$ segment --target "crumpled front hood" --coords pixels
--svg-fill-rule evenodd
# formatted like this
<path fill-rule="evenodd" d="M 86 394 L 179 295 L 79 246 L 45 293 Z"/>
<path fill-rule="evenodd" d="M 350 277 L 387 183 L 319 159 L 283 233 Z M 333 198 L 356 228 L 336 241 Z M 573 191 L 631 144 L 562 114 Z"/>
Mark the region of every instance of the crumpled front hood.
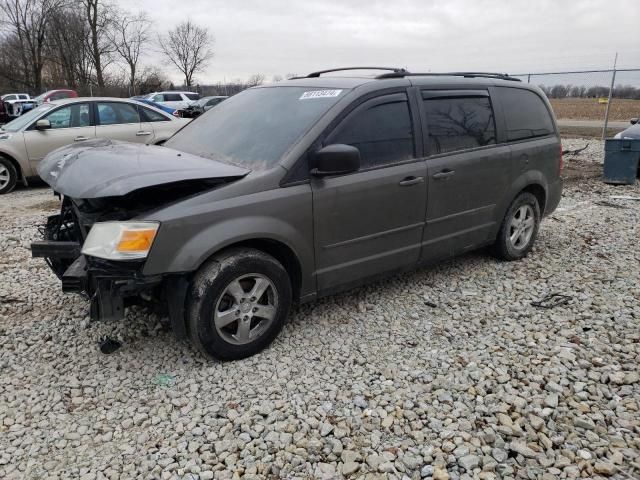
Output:
<path fill-rule="evenodd" d="M 106 139 L 96 139 L 63 147 L 52 152 L 38 165 L 38 172 L 41 178 L 57 192 L 70 197 L 87 199 L 106 197 L 121 196 L 142 188 L 189 180 L 243 177 L 248 174 L 249 170 L 160 146 L 151 146 L 122 142 Z"/>

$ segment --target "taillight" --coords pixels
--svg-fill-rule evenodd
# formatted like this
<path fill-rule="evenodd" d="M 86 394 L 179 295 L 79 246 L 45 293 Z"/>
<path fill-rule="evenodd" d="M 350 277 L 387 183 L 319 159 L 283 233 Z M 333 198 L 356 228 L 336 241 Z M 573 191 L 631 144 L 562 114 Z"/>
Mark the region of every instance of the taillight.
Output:
<path fill-rule="evenodd" d="M 176 117 L 180 117 L 179 112 L 178 110 L 174 110 L 172 114 L 172 115 Z"/>
<path fill-rule="evenodd" d="M 561 144 L 560 146 L 559 167 L 559 175 L 562 175 L 564 165 L 563 156 L 563 148 Z"/>

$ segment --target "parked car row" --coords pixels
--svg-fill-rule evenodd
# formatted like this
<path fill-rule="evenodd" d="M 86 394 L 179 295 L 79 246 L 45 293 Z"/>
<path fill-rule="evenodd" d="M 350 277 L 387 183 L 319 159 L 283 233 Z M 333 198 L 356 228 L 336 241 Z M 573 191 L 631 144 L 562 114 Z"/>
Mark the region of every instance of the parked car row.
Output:
<path fill-rule="evenodd" d="M 57 89 L 48 91 L 32 99 L 29 94 L 23 93 L 11 93 L 0 96 L 0 124 L 5 123 L 31 110 L 40 104 L 49 102 L 54 100 L 58 100 L 66 98 L 73 98 L 78 96 L 75 91 L 66 89 Z"/>
<path fill-rule="evenodd" d="M 62 100 L 51 100 L 16 118 L 0 128 L 0 194 L 11 192 L 18 181 L 27 184 L 29 177 L 36 177 L 38 163 L 50 152 L 60 147 L 97 138 L 105 138 L 130 142 L 156 145 L 162 144 L 190 120 L 180 118 L 158 108 L 134 100 L 113 98 L 75 98 Z"/>
<path fill-rule="evenodd" d="M 167 91 L 165 92 L 154 92 L 146 95 L 134 96 L 133 99 L 157 108 L 177 117 L 194 118 L 208 110 L 227 98 L 226 96 L 209 96 L 200 98 L 199 94 L 194 92 Z M 58 89 L 48 91 L 34 98 L 25 93 L 10 93 L 0 97 L 0 124 L 5 123 L 19 116 L 44 103 L 69 98 L 77 98 L 78 94 L 74 90 L 66 89 Z"/>

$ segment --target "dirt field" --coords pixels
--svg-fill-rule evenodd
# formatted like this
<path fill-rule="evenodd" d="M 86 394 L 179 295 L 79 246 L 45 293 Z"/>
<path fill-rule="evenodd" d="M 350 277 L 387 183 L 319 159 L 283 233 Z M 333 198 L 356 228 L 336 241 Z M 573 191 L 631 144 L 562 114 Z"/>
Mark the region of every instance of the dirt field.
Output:
<path fill-rule="evenodd" d="M 562 119 L 587 120 L 600 120 L 604 118 L 606 104 L 599 104 L 597 99 L 593 98 L 569 98 L 565 99 L 552 99 L 550 100 L 557 118 Z M 614 121 L 627 121 L 631 118 L 640 116 L 640 100 L 618 99 L 613 99 L 611 105 L 609 115 L 609 120 Z"/>

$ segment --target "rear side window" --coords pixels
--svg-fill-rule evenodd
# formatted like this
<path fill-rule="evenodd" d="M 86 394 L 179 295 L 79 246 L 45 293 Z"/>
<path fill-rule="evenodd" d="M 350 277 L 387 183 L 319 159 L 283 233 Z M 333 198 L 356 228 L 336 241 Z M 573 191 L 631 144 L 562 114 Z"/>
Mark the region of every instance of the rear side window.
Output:
<path fill-rule="evenodd" d="M 360 150 L 361 158 L 361 165 L 363 169 L 398 163 L 415 157 L 412 124 L 406 94 L 396 94 L 378 98 L 369 102 L 346 118 L 327 141 L 332 144 L 346 144 L 354 146 Z"/>
<path fill-rule="evenodd" d="M 423 101 L 427 119 L 429 152 L 433 154 L 443 153 L 470 149 L 490 145 L 496 143 L 496 130 L 492 107 L 488 97 L 468 97 L 427 98 Z"/>
<path fill-rule="evenodd" d="M 138 106 L 141 113 L 142 121 L 147 122 L 154 122 L 169 121 L 169 119 L 160 113 L 144 107 Z"/>
<path fill-rule="evenodd" d="M 56 100 L 65 99 L 70 97 L 70 93 L 68 92 L 58 92 L 51 95 L 50 99 L 52 100 Z"/>
<path fill-rule="evenodd" d="M 507 138 L 508 141 L 514 141 L 548 135 L 554 133 L 554 128 L 552 119 L 546 105 L 540 97 L 532 91 L 516 88 L 501 87 L 497 89 L 503 108 L 505 118 Z"/>
<path fill-rule="evenodd" d="M 100 125 L 129 124 L 127 123 L 140 123 L 140 118 L 136 106 L 129 104 L 112 102 L 114 103 L 98 103 L 98 117 Z"/>
<path fill-rule="evenodd" d="M 166 93 L 164 95 L 163 93 L 164 101 L 167 102 L 178 102 L 183 101 L 183 100 L 180 94 Z"/>
<path fill-rule="evenodd" d="M 187 94 L 183 94 L 190 100 L 197 100 L 200 98 L 199 94 L 195 93 L 185 93 Z"/>

